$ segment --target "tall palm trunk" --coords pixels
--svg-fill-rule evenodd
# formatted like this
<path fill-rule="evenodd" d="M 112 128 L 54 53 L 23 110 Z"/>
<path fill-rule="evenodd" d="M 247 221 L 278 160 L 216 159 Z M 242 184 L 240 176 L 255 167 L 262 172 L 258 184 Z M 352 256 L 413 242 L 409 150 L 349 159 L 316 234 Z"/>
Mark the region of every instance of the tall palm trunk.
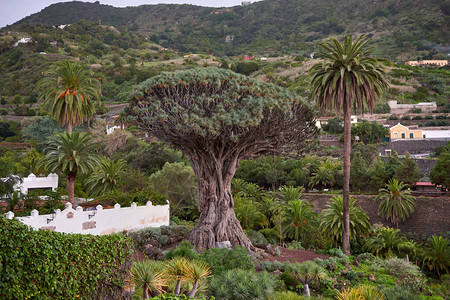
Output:
<path fill-rule="evenodd" d="M 350 231 L 349 208 L 349 194 L 350 172 L 350 165 L 351 143 L 351 112 L 350 101 L 347 101 L 344 105 L 343 109 L 344 113 L 344 160 L 343 173 L 344 177 L 343 184 L 343 233 L 342 250 L 346 255 L 350 255 Z"/>
<path fill-rule="evenodd" d="M 72 204 L 74 204 L 74 186 L 76 177 L 76 173 L 69 173 L 68 177 L 67 178 L 67 185 L 68 201 Z"/>
<path fill-rule="evenodd" d="M 67 128 L 67 133 L 71 134 L 72 132 L 73 127 L 72 123 L 68 123 Z"/>
<path fill-rule="evenodd" d="M 178 296 L 180 294 L 181 290 L 181 279 L 178 279 L 174 291 L 175 296 Z"/>

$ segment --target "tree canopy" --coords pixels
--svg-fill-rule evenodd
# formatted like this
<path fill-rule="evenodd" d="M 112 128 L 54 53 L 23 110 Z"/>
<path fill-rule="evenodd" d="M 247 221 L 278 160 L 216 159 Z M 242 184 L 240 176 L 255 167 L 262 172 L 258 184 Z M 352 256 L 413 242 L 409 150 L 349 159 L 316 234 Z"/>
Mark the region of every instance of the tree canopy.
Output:
<path fill-rule="evenodd" d="M 255 80 L 228 70 L 217 68 L 198 68 L 174 73 L 165 72 L 142 83 L 134 89 L 132 102 L 128 113 L 135 118 L 137 126 L 182 151 L 189 159 L 198 180 L 198 205 L 200 213 L 199 221 L 191 233 L 190 240 L 198 249 L 214 247 L 216 242 L 229 240 L 234 245 L 239 244 L 249 248 L 253 246 L 243 232 L 233 210 L 234 205 L 231 193 L 231 181 L 241 160 L 258 156 L 288 153 L 305 148 L 307 140 L 313 137 L 315 130 L 312 110 L 302 98 L 280 87 Z"/>

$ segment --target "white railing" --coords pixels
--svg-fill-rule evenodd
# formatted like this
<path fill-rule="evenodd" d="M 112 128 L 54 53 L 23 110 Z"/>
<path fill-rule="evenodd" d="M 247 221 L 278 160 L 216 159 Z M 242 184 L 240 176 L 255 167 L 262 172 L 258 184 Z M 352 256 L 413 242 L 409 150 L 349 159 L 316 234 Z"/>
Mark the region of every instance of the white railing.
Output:
<path fill-rule="evenodd" d="M 169 225 L 170 218 L 169 211 L 169 204 L 154 206 L 149 200 L 145 206 L 138 206 L 133 202 L 130 207 L 121 208 L 119 204 L 115 204 L 114 208 L 109 209 L 105 209 L 99 204 L 95 209 L 85 210 L 80 206 L 73 210 L 71 203 L 67 203 L 64 210 L 57 210 L 51 214 L 41 216 L 37 210 L 32 210 L 30 216 L 15 218 L 23 223 L 30 226 L 35 229 L 45 229 L 59 232 L 101 235 L 140 229 L 148 227 L 159 227 L 165 225 Z M 8 219 L 14 218 L 14 212 L 9 212 L 5 214 Z"/>

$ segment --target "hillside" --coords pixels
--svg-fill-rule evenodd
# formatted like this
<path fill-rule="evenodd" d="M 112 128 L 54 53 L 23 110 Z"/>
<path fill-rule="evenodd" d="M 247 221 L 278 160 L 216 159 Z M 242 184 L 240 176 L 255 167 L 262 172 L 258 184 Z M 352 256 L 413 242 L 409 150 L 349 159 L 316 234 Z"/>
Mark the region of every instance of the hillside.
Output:
<path fill-rule="evenodd" d="M 340 0 L 273 0 L 257 2 L 244 7 L 238 6 L 227 8 L 211 8 L 188 5 L 145 5 L 137 7 L 117 8 L 97 3 L 70 2 L 54 4 L 14 24 L 9 28 L 20 28 L 20 24 L 34 24 L 41 23 L 53 25 L 70 24 L 82 19 L 98 23 L 126 27 L 130 30 L 142 32 L 154 42 L 184 52 L 197 52 L 232 56 L 248 52 L 276 56 L 293 53 L 308 55 L 316 49 L 315 43 L 330 36 L 353 33 L 366 33 L 373 37 L 377 54 L 398 61 L 414 59 L 418 56 L 429 58 L 445 57 L 450 48 L 450 36 L 445 33 L 450 31 L 450 2 L 446 0 L 417 1 L 413 0 L 352 0 L 348 1 Z"/>

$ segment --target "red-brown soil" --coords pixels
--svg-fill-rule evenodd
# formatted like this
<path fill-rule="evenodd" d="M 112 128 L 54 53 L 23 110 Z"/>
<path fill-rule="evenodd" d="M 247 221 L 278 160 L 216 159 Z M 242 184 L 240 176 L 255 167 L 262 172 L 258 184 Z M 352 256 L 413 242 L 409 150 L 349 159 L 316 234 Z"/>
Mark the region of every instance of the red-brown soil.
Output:
<path fill-rule="evenodd" d="M 326 259 L 330 258 L 329 257 L 328 255 L 317 254 L 313 251 L 309 250 L 290 250 L 286 248 L 281 248 L 280 246 L 281 253 L 280 255 L 262 259 L 262 261 L 268 261 L 272 262 L 276 260 L 280 262 L 288 261 L 292 263 L 298 262 L 299 263 L 306 261 L 313 260 L 317 258 Z"/>

